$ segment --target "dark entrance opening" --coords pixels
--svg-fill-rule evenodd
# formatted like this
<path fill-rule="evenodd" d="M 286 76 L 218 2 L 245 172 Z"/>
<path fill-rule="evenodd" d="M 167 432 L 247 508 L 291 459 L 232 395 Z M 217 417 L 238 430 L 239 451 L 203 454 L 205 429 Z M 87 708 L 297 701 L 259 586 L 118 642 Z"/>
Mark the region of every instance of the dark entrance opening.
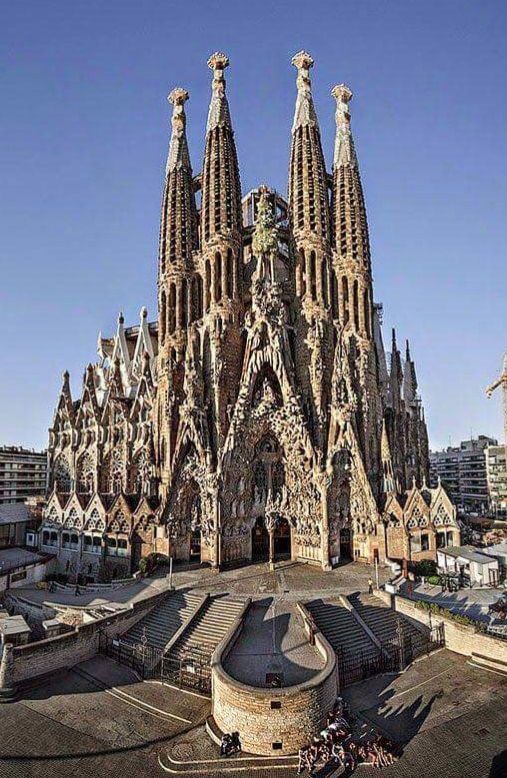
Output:
<path fill-rule="evenodd" d="M 349 528 L 342 528 L 340 531 L 340 560 L 352 560 L 352 543 L 351 532 Z"/>
<path fill-rule="evenodd" d="M 263 517 L 258 517 L 252 529 L 252 561 L 266 561 L 269 557 L 269 535 L 264 523 Z"/>
<path fill-rule="evenodd" d="M 131 544 L 131 571 L 132 573 L 136 572 L 139 568 L 139 564 L 142 557 L 142 548 L 143 544 L 141 538 L 137 532 L 135 532 L 132 539 Z"/>
<path fill-rule="evenodd" d="M 274 547 L 275 559 L 283 559 L 290 558 L 291 554 L 291 535 L 289 522 L 284 518 L 280 518 L 276 525 L 274 532 Z"/>
<path fill-rule="evenodd" d="M 190 544 L 190 562 L 201 562 L 201 530 L 194 530 L 191 535 Z"/>

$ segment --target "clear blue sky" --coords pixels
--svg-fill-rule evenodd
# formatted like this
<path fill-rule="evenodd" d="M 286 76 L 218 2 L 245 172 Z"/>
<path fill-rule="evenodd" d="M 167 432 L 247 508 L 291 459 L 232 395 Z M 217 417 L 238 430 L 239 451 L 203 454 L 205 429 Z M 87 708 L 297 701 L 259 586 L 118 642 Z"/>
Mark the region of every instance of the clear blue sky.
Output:
<path fill-rule="evenodd" d="M 217 48 L 229 54 L 228 89 L 238 148 L 244 192 L 264 181 L 285 193 L 296 75 L 289 58 L 303 47 L 314 56 L 313 85 L 326 156 L 330 167 L 334 126 L 331 85 L 344 81 L 354 90 L 353 126 L 366 194 L 372 243 L 376 300 L 384 303 L 386 334 L 396 325 L 400 341 L 409 336 L 434 447 L 478 433 L 501 435 L 500 397 L 487 401 L 483 389 L 498 372 L 506 343 L 507 81 L 507 4 L 502 0 L 358 0 L 177 2 L 173 0 L 21 0 L 3 4 L 0 49 L 0 313 L 3 338 L 0 356 L 0 442 L 44 446 L 64 368 L 70 369 L 73 391 L 78 393 L 84 364 L 94 360 L 97 332 L 112 333 L 119 309 L 134 324 L 143 303 L 156 317 L 156 256 L 160 197 L 170 124 L 166 95 L 176 84 L 189 89 L 188 130 L 194 171 L 200 170 L 210 79 L 205 60 Z"/>

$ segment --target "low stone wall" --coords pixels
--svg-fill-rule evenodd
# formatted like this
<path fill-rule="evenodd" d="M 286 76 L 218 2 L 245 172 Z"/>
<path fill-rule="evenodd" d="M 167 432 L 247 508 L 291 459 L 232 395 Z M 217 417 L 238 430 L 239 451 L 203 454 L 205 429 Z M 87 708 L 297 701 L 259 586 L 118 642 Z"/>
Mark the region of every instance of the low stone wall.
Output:
<path fill-rule="evenodd" d="M 78 627 L 61 635 L 14 648 L 9 656 L 2 659 L 2 666 L 8 658 L 9 668 L 2 667 L 0 674 L 4 685 L 10 689 L 37 678 L 72 666 L 94 656 L 99 651 L 99 639 L 101 631 L 111 637 L 122 634 L 151 610 L 161 601 L 170 596 L 167 591 L 135 603 L 124 610 Z"/>
<path fill-rule="evenodd" d="M 434 627 L 441 624 L 444 626 L 445 646 L 450 650 L 469 657 L 473 655 L 484 657 L 491 661 L 507 665 L 507 641 L 475 630 L 473 626 L 460 624 L 439 614 L 435 614 L 416 607 L 413 602 L 399 595 L 393 595 L 383 592 L 375 592 L 398 612 L 428 627 Z"/>
<path fill-rule="evenodd" d="M 332 707 L 337 695 L 336 660 L 334 652 L 320 631 L 313 634 L 315 645 L 326 661 L 326 666 L 311 679 L 301 684 L 288 687 L 271 689 L 255 687 L 237 681 L 225 672 L 222 662 L 231 650 L 242 628 L 243 620 L 237 622 L 234 632 L 215 650 L 212 661 L 212 707 L 214 720 L 222 732 L 238 731 L 244 751 L 259 755 L 288 755 L 294 753 L 322 728 L 327 711 Z"/>

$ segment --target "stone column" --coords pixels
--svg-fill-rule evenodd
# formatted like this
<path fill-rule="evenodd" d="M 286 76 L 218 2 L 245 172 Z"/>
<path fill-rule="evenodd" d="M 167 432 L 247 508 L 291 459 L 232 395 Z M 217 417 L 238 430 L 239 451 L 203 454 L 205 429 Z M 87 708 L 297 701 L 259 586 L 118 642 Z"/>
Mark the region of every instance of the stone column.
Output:
<path fill-rule="evenodd" d="M 275 568 L 275 557 L 274 534 L 274 525 L 268 529 L 269 537 L 269 568 L 272 572 Z"/>
<path fill-rule="evenodd" d="M 221 513 L 219 496 L 217 491 L 214 509 L 214 524 L 215 528 L 214 533 L 214 553 L 212 563 L 212 567 L 214 571 L 219 572 L 221 564 Z"/>
<path fill-rule="evenodd" d="M 321 488 L 322 512 L 321 543 L 321 559 L 322 569 L 329 572 L 332 568 L 330 563 L 329 550 L 329 530 L 328 507 L 328 486 L 324 484 Z"/>

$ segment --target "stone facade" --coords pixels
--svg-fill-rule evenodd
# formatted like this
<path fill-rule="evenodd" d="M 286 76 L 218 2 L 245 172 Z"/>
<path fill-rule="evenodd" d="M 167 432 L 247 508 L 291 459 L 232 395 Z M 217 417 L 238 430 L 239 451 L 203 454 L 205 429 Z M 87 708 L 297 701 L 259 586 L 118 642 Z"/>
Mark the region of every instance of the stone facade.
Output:
<path fill-rule="evenodd" d="M 367 219 L 357 158 L 350 126 L 350 89 L 336 85 L 336 139 L 332 172 L 327 172 L 311 89 L 312 57 L 303 51 L 292 59 L 297 71 L 297 93 L 292 135 L 287 203 L 265 185 L 242 198 L 239 169 L 224 76 L 229 58 L 218 52 L 207 62 L 213 73 L 202 173 L 193 175 L 186 138 L 185 89 L 171 91 L 172 129 L 162 202 L 158 284 L 158 322 L 149 322 L 144 308 L 138 326 L 126 327 L 120 314 L 115 337 L 98 340 L 99 361 L 86 369 L 80 400 L 73 401 L 66 372 L 50 435 L 50 490 L 41 540 L 44 550 L 56 550 L 62 572 L 92 578 L 118 576 L 136 568 L 141 557 L 156 550 L 180 559 L 206 561 L 215 566 L 284 554 L 328 567 L 343 558 L 384 559 L 391 526 L 383 507 L 416 480 L 423 496 L 428 466 L 428 440 L 414 366 L 408 347 L 403 363 L 394 334 L 389 367 L 381 336 L 381 306 L 374 303 Z M 404 499 L 397 502 L 403 515 Z"/>

